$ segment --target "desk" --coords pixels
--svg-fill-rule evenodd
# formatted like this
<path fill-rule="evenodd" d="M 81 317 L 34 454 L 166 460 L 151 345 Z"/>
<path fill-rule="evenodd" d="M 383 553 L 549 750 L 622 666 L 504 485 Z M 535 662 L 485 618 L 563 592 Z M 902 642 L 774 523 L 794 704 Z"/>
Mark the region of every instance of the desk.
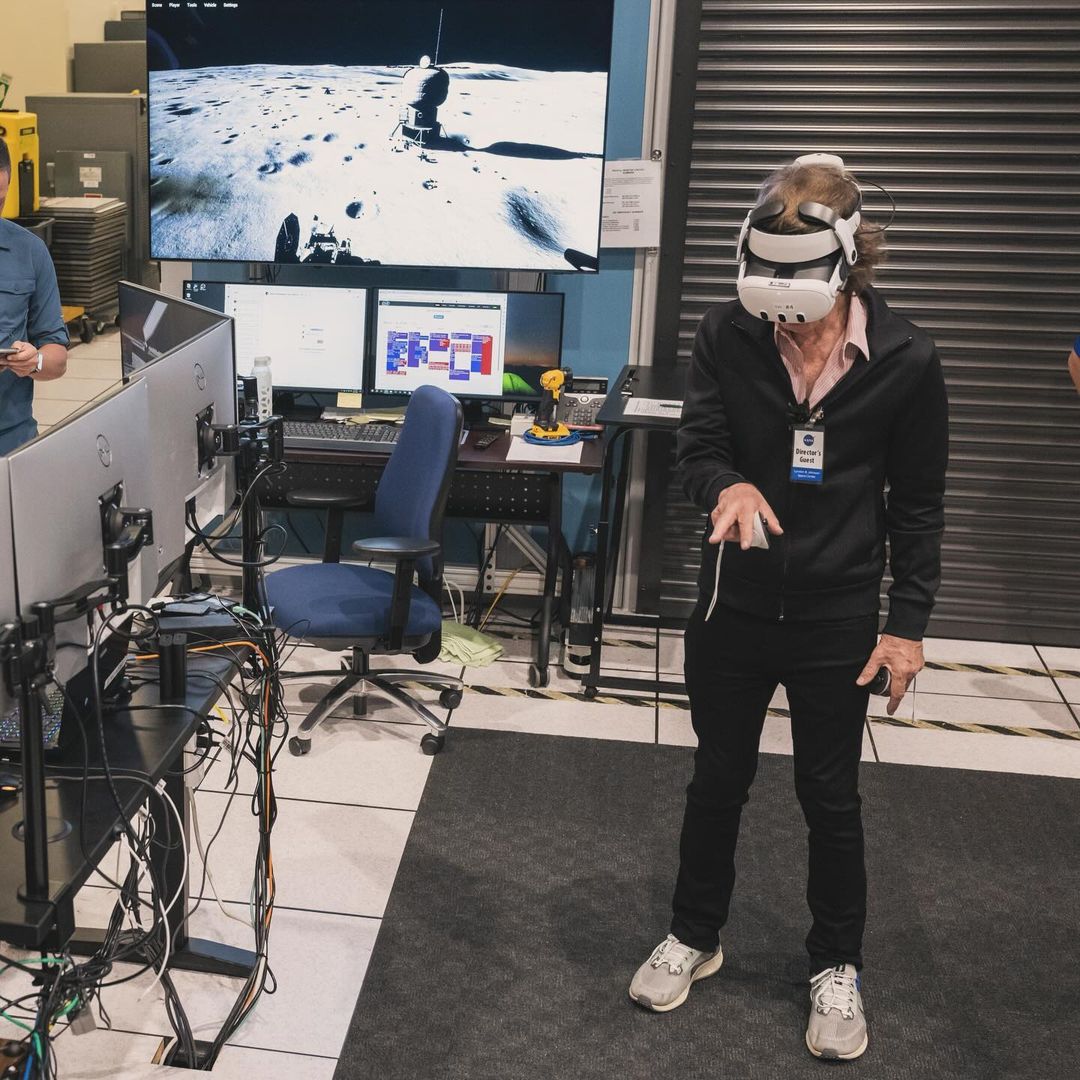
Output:
<path fill-rule="evenodd" d="M 685 388 L 686 366 L 642 367 L 627 365 L 613 383 L 597 420 L 605 426 L 605 437 L 600 518 L 598 522 L 592 629 L 592 647 L 589 671 L 582 678 L 586 698 L 595 697 L 602 686 L 623 689 L 678 689 L 650 680 L 600 675 L 604 623 L 612 620 L 611 607 L 618 543 L 621 536 L 626 484 L 629 469 L 631 441 L 628 436 L 635 431 L 674 433 L 679 423 L 679 416 L 628 412 L 627 407 L 632 400 L 675 401 L 682 402 Z M 637 616 L 618 620 L 628 625 L 656 625 L 658 618 Z M 619 443 L 619 485 L 613 483 L 617 447 Z"/>
<path fill-rule="evenodd" d="M 94 949 L 94 933 L 75 932 L 74 897 L 111 847 L 121 816 L 104 779 L 87 782 L 85 815 L 81 814 L 83 756 L 82 741 L 77 738 L 65 761 L 46 766 L 47 812 L 51 818 L 64 818 L 72 827 L 69 835 L 49 845 L 48 852 L 53 904 L 20 902 L 16 894 L 24 876 L 23 844 L 13 836 L 13 826 L 23 818 L 20 801 L 12 801 L 0 810 L 0 939 L 22 948 L 58 950 L 69 944 Z M 185 707 L 159 705 L 157 684 L 143 685 L 134 691 L 129 707 L 106 714 L 104 730 L 111 772 L 139 772 L 155 783 L 165 777 L 168 791 L 187 822 L 182 773 L 183 749 L 222 693 L 217 683 L 226 683 L 238 668 L 234 658 L 191 655 L 188 660 L 188 689 Z M 242 950 L 193 941 L 186 934 L 186 903 L 178 903 L 169 914 L 174 945 L 171 966 L 247 975 L 253 955 Z M 179 846 L 172 851 L 161 851 L 158 867 L 166 894 L 171 896 L 187 872 Z M 116 785 L 125 818 L 130 819 L 148 797 L 147 789 L 137 781 L 116 778 Z M 101 770 L 101 748 L 95 724 L 87 730 L 90 770 Z"/>
<path fill-rule="evenodd" d="M 471 430 L 459 451 L 456 469 L 451 483 L 446 510 L 448 516 L 496 523 L 545 525 L 548 529 L 544 585 L 534 664 L 530 665 L 529 684 L 541 688 L 549 683 L 550 640 L 559 560 L 562 544 L 562 477 L 567 473 L 596 474 L 603 468 L 605 456 L 602 438 L 584 442 L 580 463 L 506 462 L 505 456 L 511 442 L 508 432 L 483 451 L 475 448 L 479 433 Z M 317 488 L 346 491 L 364 500 L 358 511 L 372 510 L 378 480 L 388 454 L 335 448 L 330 450 L 291 449 L 286 447 L 286 472 L 265 478 L 258 494 L 263 507 L 287 507 L 286 494 L 289 490 Z"/>

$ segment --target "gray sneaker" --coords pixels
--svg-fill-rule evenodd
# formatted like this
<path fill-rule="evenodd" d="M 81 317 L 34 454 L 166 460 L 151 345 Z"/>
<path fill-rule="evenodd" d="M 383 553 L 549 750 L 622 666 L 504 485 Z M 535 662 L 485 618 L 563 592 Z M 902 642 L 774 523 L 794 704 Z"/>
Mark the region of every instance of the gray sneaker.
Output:
<path fill-rule="evenodd" d="M 712 975 L 721 967 L 723 960 L 722 950 L 718 947 L 715 952 L 700 951 L 680 942 L 675 936 L 670 934 L 655 949 L 649 959 L 636 971 L 629 988 L 629 997 L 643 1007 L 659 1012 L 671 1011 L 685 1002 L 692 983 Z"/>
<path fill-rule="evenodd" d="M 806 1036 L 806 1045 L 814 1056 L 827 1059 L 852 1060 L 862 1055 L 868 1047 L 868 1037 L 860 990 L 860 979 L 853 964 L 845 964 L 825 969 L 810 979 L 811 1010 Z"/>

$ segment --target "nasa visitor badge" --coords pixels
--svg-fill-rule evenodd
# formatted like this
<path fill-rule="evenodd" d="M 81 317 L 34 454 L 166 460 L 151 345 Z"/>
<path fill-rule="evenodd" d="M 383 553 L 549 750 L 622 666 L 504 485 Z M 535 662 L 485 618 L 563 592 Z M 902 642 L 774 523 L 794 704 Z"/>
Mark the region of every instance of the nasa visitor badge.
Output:
<path fill-rule="evenodd" d="M 825 434 L 822 427 L 795 426 L 794 431 L 790 481 L 798 483 L 821 484 L 823 480 L 824 468 Z"/>

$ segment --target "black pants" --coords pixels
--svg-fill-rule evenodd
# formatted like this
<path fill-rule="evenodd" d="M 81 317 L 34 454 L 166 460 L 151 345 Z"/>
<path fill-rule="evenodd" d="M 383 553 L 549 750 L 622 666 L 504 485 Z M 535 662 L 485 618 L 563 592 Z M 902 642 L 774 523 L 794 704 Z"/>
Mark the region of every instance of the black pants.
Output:
<path fill-rule="evenodd" d="M 685 637 L 685 676 L 698 743 L 680 843 L 681 862 L 673 904 L 672 934 L 693 948 L 714 951 L 727 916 L 735 878 L 735 852 L 742 808 L 756 773 L 759 741 L 769 702 L 779 683 L 787 687 L 794 749 L 795 788 L 809 829 L 809 872 L 807 899 L 814 922 L 806 940 L 812 972 L 840 963 L 862 964 L 861 948 L 866 910 L 866 883 L 858 776 L 869 691 L 854 684 L 876 643 L 876 615 L 834 622 L 775 623 L 718 606 L 707 624 L 700 604 L 688 624 Z"/>

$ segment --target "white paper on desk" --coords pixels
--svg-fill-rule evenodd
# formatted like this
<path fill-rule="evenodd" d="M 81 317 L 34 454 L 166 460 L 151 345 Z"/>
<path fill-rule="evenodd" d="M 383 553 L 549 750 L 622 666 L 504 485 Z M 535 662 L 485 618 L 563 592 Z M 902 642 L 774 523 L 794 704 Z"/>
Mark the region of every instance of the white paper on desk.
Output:
<path fill-rule="evenodd" d="M 509 462 L 548 463 L 571 464 L 580 462 L 584 443 L 580 442 L 570 445 L 557 446 L 541 445 L 526 442 L 520 437 L 514 437 L 504 459 Z"/>
<path fill-rule="evenodd" d="M 632 397 L 625 402 L 624 415 L 652 416 L 675 419 L 680 419 L 683 403 L 680 401 Z"/>
<path fill-rule="evenodd" d="M 650 160 L 606 162 L 603 194 L 601 244 L 602 248 L 659 248 L 662 204 L 662 163 Z"/>

